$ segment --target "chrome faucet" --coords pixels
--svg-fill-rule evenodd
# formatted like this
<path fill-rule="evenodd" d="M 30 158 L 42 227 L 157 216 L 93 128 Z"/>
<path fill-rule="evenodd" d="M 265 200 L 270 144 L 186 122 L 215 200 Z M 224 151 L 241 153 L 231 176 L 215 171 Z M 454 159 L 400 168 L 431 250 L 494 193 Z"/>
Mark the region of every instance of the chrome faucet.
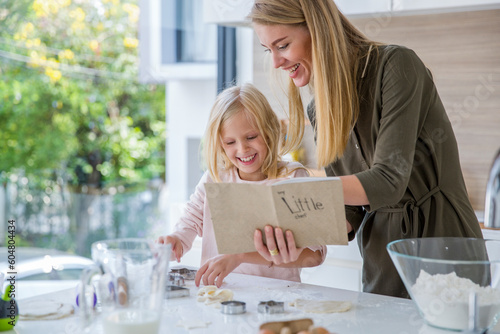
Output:
<path fill-rule="evenodd" d="M 484 221 L 484 226 L 488 228 L 496 228 L 500 229 L 500 150 L 499 150 L 493 163 L 492 167 L 490 171 L 489 177 L 486 188 L 485 208 Z"/>

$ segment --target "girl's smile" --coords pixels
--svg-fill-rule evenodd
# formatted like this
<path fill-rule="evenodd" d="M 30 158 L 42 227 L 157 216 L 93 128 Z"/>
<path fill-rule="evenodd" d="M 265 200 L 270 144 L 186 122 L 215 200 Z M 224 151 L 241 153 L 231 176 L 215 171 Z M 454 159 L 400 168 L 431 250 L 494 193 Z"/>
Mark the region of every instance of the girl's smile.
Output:
<path fill-rule="evenodd" d="M 258 154 L 254 154 L 254 155 L 247 157 L 243 158 L 243 157 L 239 158 L 237 158 L 245 164 L 246 163 L 248 163 L 249 164 L 253 162 L 253 160 L 256 156 Z"/>

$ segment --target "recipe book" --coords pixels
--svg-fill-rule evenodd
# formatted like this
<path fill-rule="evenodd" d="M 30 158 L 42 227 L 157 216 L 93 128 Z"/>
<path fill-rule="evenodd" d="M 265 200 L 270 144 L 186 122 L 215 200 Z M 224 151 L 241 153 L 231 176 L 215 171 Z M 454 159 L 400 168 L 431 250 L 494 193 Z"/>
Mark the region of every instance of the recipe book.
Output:
<path fill-rule="evenodd" d="M 206 183 L 205 188 L 209 207 L 211 214 L 219 254 L 232 254 L 256 251 L 253 240 L 254 231 L 258 229 L 263 230 L 266 225 L 279 226 L 284 231 L 289 230 L 293 232 L 297 247 L 302 247 L 324 245 L 347 245 L 348 241 L 341 179 L 333 177 L 305 177 L 303 178 L 294 178 L 268 185 L 245 183 Z"/>

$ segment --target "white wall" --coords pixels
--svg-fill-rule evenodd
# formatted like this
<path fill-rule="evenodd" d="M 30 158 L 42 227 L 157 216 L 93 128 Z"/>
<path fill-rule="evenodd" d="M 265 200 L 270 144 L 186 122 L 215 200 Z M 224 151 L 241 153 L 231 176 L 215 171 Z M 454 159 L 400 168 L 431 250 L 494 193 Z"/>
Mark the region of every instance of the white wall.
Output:
<path fill-rule="evenodd" d="M 213 78 L 212 80 L 175 80 L 167 81 L 166 85 L 167 135 L 167 152 L 166 159 L 167 169 L 166 173 L 167 177 L 167 183 L 169 191 L 167 203 L 171 218 L 170 225 L 175 224 L 179 209 L 188 199 L 190 195 L 188 187 L 189 180 L 188 169 L 188 138 L 202 138 L 210 110 L 216 96 L 216 82 Z M 199 177 L 198 174 L 192 177 Z"/>

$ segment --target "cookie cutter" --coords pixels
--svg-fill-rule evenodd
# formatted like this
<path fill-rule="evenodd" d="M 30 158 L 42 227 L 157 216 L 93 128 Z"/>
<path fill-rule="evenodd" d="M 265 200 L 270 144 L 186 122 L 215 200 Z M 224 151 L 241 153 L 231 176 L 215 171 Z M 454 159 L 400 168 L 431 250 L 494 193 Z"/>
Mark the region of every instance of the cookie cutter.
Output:
<path fill-rule="evenodd" d="M 242 314 L 246 312 L 246 304 L 243 302 L 237 301 L 231 300 L 233 301 L 227 301 L 221 302 L 221 313 L 231 315 Z"/>
<path fill-rule="evenodd" d="M 190 290 L 187 288 L 174 285 L 168 285 L 166 289 L 166 298 L 168 299 L 175 298 L 186 297 L 190 295 Z"/>
<path fill-rule="evenodd" d="M 271 300 L 269 301 L 264 301 L 259 303 L 258 306 L 258 311 L 259 313 L 270 314 L 274 314 L 283 313 L 284 311 L 284 302 L 279 302 Z"/>
<path fill-rule="evenodd" d="M 178 274 L 182 276 L 185 280 L 194 280 L 197 272 L 197 270 L 190 269 L 186 268 L 172 268 L 169 273 L 170 274 Z"/>
<path fill-rule="evenodd" d="M 168 284 L 170 285 L 177 286 L 181 287 L 185 285 L 185 280 L 184 276 L 178 273 L 169 273 L 168 276 Z"/>

